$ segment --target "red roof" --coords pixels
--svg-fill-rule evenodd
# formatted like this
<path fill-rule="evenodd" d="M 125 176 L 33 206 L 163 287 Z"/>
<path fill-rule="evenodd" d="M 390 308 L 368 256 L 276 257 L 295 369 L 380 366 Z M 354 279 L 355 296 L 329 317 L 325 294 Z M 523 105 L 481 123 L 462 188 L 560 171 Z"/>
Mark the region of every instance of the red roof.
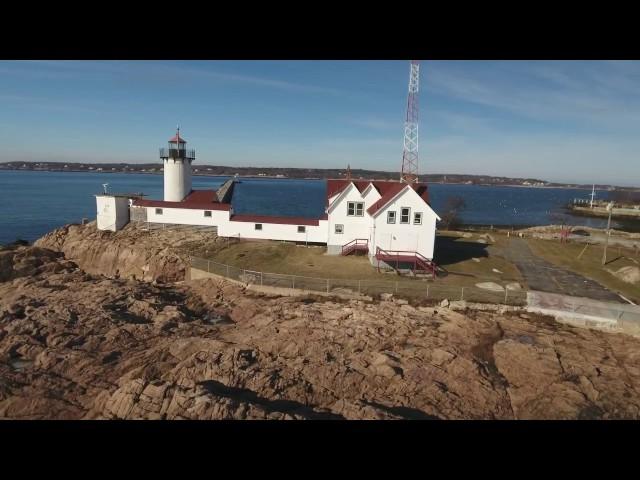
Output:
<path fill-rule="evenodd" d="M 373 215 L 382 208 L 394 197 L 399 193 L 406 187 L 409 185 L 401 182 L 395 182 L 394 184 L 387 186 L 384 192 L 380 192 L 381 194 L 381 198 L 369 207 L 366 211 L 371 215 Z"/>
<path fill-rule="evenodd" d="M 329 199 L 335 195 L 340 193 L 352 182 L 361 194 L 366 189 L 368 185 L 372 183 L 381 196 L 381 199 L 374 203 L 367 211 L 369 214 L 373 215 L 385 205 L 407 185 L 403 182 L 390 180 L 364 180 L 352 181 L 344 179 L 332 179 L 327 181 L 327 205 Z M 429 200 L 427 188 L 426 184 L 419 183 L 410 185 L 427 204 Z"/>
<path fill-rule="evenodd" d="M 229 219 L 232 221 L 244 222 L 274 224 L 306 225 L 313 226 L 319 226 L 319 220 L 299 217 L 284 217 L 257 215 L 234 215 Z"/>
<path fill-rule="evenodd" d="M 182 201 L 178 202 L 174 202 L 154 200 L 134 200 L 133 206 L 152 207 L 176 208 L 187 209 L 216 210 L 224 210 L 229 211 L 231 206 L 230 204 L 218 202 L 217 196 L 215 190 L 192 190 L 190 194 Z"/>
<path fill-rule="evenodd" d="M 209 202 L 218 202 L 217 193 L 215 190 L 192 190 L 183 201 L 188 202 L 204 203 Z"/>
<path fill-rule="evenodd" d="M 188 143 L 183 139 L 181 138 L 179 133 L 178 133 L 168 141 L 171 143 Z"/>

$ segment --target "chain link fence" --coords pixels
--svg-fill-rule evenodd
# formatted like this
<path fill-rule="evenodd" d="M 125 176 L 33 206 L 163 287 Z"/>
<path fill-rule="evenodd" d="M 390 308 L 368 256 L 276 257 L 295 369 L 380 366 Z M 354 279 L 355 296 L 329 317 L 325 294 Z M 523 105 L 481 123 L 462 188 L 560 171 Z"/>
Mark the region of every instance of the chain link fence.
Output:
<path fill-rule="evenodd" d="M 249 284 L 274 287 L 287 288 L 338 294 L 362 294 L 372 296 L 378 296 L 384 293 L 390 293 L 396 296 L 414 299 L 433 300 L 440 300 L 447 299 L 451 301 L 462 300 L 470 302 L 489 303 L 521 306 L 526 304 L 526 290 L 508 290 L 496 291 L 472 287 L 464 287 L 440 284 L 426 279 L 411 279 L 405 278 L 398 281 L 335 279 L 311 277 L 296 275 L 269 273 L 236 267 L 201 258 L 191 257 L 191 264 L 192 268 Z"/>

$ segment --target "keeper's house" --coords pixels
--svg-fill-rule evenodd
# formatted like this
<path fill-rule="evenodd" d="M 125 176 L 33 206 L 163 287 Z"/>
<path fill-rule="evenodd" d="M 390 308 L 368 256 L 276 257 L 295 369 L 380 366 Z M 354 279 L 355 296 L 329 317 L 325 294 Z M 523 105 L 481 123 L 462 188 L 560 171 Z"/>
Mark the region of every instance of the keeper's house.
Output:
<path fill-rule="evenodd" d="M 190 225 L 217 227 L 218 236 L 245 239 L 276 240 L 327 245 L 327 253 L 346 255 L 357 253 L 368 254 L 373 263 L 409 264 L 413 270 L 432 270 L 436 227 L 436 221 L 440 219 L 430 206 L 426 184 L 415 183 L 409 184 L 400 181 L 354 180 L 347 179 L 327 180 L 325 214 L 317 219 L 255 215 L 235 215 L 232 206 L 234 179 L 230 179 L 217 190 L 191 190 L 191 163 L 195 157 L 195 152 L 186 150 L 186 143 L 178 133 L 169 142 L 168 149 L 160 149 L 164 165 L 164 201 L 146 200 L 140 197 L 131 199 L 126 207 L 132 220 L 153 223 Z M 99 196 L 98 208 L 104 208 L 107 194 Z M 122 220 L 118 222 L 103 221 L 102 224 L 117 225 L 115 229 L 121 228 Z M 122 201 L 114 204 L 114 210 L 123 210 Z"/>

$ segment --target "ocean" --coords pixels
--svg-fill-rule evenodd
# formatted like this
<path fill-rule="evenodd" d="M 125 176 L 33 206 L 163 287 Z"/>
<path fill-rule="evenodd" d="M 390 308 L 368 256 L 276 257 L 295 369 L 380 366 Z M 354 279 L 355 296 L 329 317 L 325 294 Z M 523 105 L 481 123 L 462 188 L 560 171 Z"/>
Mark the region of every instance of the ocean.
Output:
<path fill-rule="evenodd" d="M 94 195 L 102 191 L 102 184 L 108 183 L 111 192 L 141 192 L 151 199 L 163 199 L 163 175 L 114 173 L 66 172 L 0 171 L 0 245 L 19 239 L 33 241 L 50 231 L 67 223 L 80 223 L 83 218 L 95 221 L 96 211 Z M 590 191 L 570 189 L 482 186 L 470 185 L 429 184 L 430 200 L 436 213 L 441 212 L 449 197 L 458 196 L 465 199 L 466 207 L 461 214 L 462 222 L 469 225 L 519 226 L 558 223 L 559 215 L 569 224 L 603 228 L 607 220 L 569 215 L 563 207 L 574 198 L 588 198 Z M 233 207 L 237 214 L 257 214 L 316 218 L 324 213 L 326 183 L 322 180 L 254 179 L 241 179 L 234 192 Z M 218 188 L 228 177 L 193 176 L 193 189 Z M 598 191 L 597 198 L 606 199 L 609 193 Z"/>

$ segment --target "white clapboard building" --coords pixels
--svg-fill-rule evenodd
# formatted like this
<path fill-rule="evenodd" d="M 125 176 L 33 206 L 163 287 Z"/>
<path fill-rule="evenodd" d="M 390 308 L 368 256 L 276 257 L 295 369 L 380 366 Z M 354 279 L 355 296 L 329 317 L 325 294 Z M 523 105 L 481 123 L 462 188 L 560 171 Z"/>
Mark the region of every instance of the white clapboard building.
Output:
<path fill-rule="evenodd" d="M 434 241 L 438 216 L 429 205 L 427 184 L 392 181 L 339 179 L 327 181 L 327 195 L 324 215 L 316 219 L 274 216 L 234 214 L 232 200 L 235 181 L 231 178 L 217 190 L 192 190 L 191 185 L 191 163 L 195 157 L 195 151 L 186 149 L 186 142 L 178 133 L 169 142 L 168 148 L 161 150 L 160 155 L 164 164 L 164 200 L 147 200 L 140 197 L 134 198 L 127 204 L 118 199 L 110 200 L 106 194 L 98 197 L 99 219 L 105 203 L 109 203 L 115 222 L 105 217 L 98 224 L 98 229 L 109 224 L 110 229 L 121 229 L 124 214 L 119 215 L 117 210 L 128 210 L 125 218 L 150 223 L 217 227 L 217 236 L 244 239 L 263 239 L 327 245 L 327 253 L 337 255 L 368 254 L 372 263 L 406 267 L 414 270 L 429 271 L 433 270 Z"/>

